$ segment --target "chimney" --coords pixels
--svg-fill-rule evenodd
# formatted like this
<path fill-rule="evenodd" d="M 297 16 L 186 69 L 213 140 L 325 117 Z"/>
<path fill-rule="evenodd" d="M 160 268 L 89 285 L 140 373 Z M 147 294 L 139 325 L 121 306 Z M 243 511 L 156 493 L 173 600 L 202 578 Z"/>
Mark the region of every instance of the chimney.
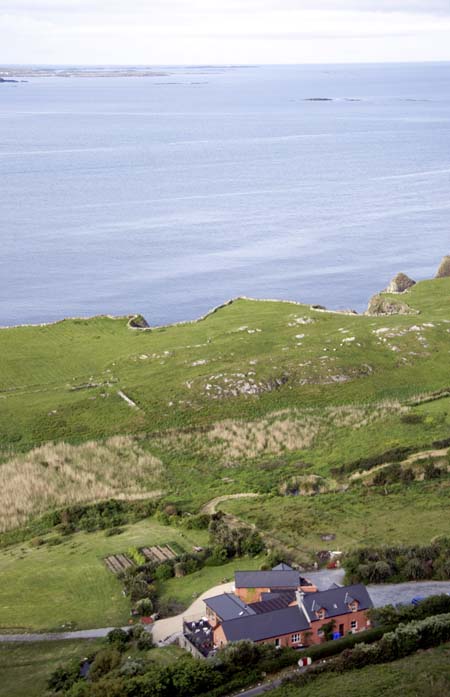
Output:
<path fill-rule="evenodd" d="M 296 599 L 299 610 L 304 613 L 305 616 L 309 623 L 311 623 L 311 621 L 305 606 L 304 603 L 305 593 L 301 590 L 296 590 L 295 595 L 296 595 Z"/>

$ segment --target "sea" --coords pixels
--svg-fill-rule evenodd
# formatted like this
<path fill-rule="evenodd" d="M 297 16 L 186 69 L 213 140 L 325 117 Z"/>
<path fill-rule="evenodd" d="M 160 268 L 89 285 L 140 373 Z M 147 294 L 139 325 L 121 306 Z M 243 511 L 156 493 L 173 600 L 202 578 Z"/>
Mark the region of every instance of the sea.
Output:
<path fill-rule="evenodd" d="M 371 295 L 385 287 L 393 275 L 402 270 L 416 280 L 433 277 L 443 255 L 450 253 L 450 63 L 432 64 L 261 66 L 157 66 L 162 75 L 151 77 L 29 77 L 27 82 L 0 84 L 0 325 L 49 322 L 72 316 L 142 313 L 152 326 L 196 318 L 234 296 L 292 300 L 323 305 L 331 309 L 364 310 Z"/>

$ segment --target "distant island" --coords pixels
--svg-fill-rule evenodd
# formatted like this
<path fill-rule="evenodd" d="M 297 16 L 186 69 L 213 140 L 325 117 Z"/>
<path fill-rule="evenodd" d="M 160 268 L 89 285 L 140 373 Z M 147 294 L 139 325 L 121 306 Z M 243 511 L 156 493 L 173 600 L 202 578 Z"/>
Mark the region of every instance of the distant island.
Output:
<path fill-rule="evenodd" d="M 0 82 L 19 82 L 21 78 L 36 77 L 113 77 L 161 77 L 170 76 L 169 72 L 157 71 L 149 67 L 132 67 L 128 66 L 124 67 L 113 66 L 109 67 L 84 66 L 62 66 L 52 67 L 48 66 L 42 67 L 27 65 L 24 66 L 17 66 L 13 68 L 4 66 L 0 66 L 0 75 L 5 75 L 9 77 L 0 77 Z M 14 77 L 9 78 L 10 75 Z"/>

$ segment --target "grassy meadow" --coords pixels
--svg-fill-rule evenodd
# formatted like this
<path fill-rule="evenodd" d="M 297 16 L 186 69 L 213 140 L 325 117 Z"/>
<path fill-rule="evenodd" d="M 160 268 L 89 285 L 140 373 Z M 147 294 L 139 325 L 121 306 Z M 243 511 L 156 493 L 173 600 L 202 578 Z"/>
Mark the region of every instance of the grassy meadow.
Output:
<path fill-rule="evenodd" d="M 79 640 L 75 641 L 60 641 L 28 643 L 0 644 L 0 697 L 43 697 L 46 693 L 47 681 L 52 672 L 58 667 L 66 664 L 72 659 L 82 659 L 86 654 L 98 649 L 102 644 L 102 640 Z"/>
<path fill-rule="evenodd" d="M 269 533 L 281 543 L 291 548 L 299 559 L 309 564 L 317 550 L 330 548 L 345 551 L 361 546 L 407 544 L 426 544 L 439 535 L 450 536 L 450 480 L 443 481 L 415 482 L 407 486 L 398 484 L 387 487 L 373 487 L 355 486 L 344 492 L 319 494 L 315 496 L 268 496 L 251 499 L 232 500 L 219 504 L 220 508 L 256 526 L 258 530 Z M 321 535 L 333 534 L 336 538 L 331 542 L 322 542 Z"/>
<path fill-rule="evenodd" d="M 348 697 L 379 697 L 383 695 L 393 697 L 449 697 L 450 693 L 450 645 L 446 645 L 414 654 L 406 658 L 391 663 L 366 667 L 360 670 L 355 670 L 339 675 L 326 675 L 319 677 L 308 685 L 297 687 L 286 685 L 266 693 L 273 697 L 325 697 L 344 694 Z"/>

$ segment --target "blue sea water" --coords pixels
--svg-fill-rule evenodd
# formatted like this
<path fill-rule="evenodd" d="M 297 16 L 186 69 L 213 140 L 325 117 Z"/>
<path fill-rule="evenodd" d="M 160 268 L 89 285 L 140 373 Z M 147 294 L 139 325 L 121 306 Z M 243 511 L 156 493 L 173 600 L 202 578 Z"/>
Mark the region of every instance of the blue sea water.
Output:
<path fill-rule="evenodd" d="M 142 313 L 152 325 L 193 318 L 236 295 L 289 299 L 323 304 L 331 308 L 364 309 L 371 294 L 384 287 L 395 272 L 404 271 L 417 279 L 433 276 L 441 257 L 450 251 L 450 64 L 210 68 L 171 68 L 167 77 L 127 78 L 33 78 L 27 83 L 0 85 L 0 324 L 34 323 L 78 315 Z M 308 101 L 319 96 L 332 101 Z"/>

